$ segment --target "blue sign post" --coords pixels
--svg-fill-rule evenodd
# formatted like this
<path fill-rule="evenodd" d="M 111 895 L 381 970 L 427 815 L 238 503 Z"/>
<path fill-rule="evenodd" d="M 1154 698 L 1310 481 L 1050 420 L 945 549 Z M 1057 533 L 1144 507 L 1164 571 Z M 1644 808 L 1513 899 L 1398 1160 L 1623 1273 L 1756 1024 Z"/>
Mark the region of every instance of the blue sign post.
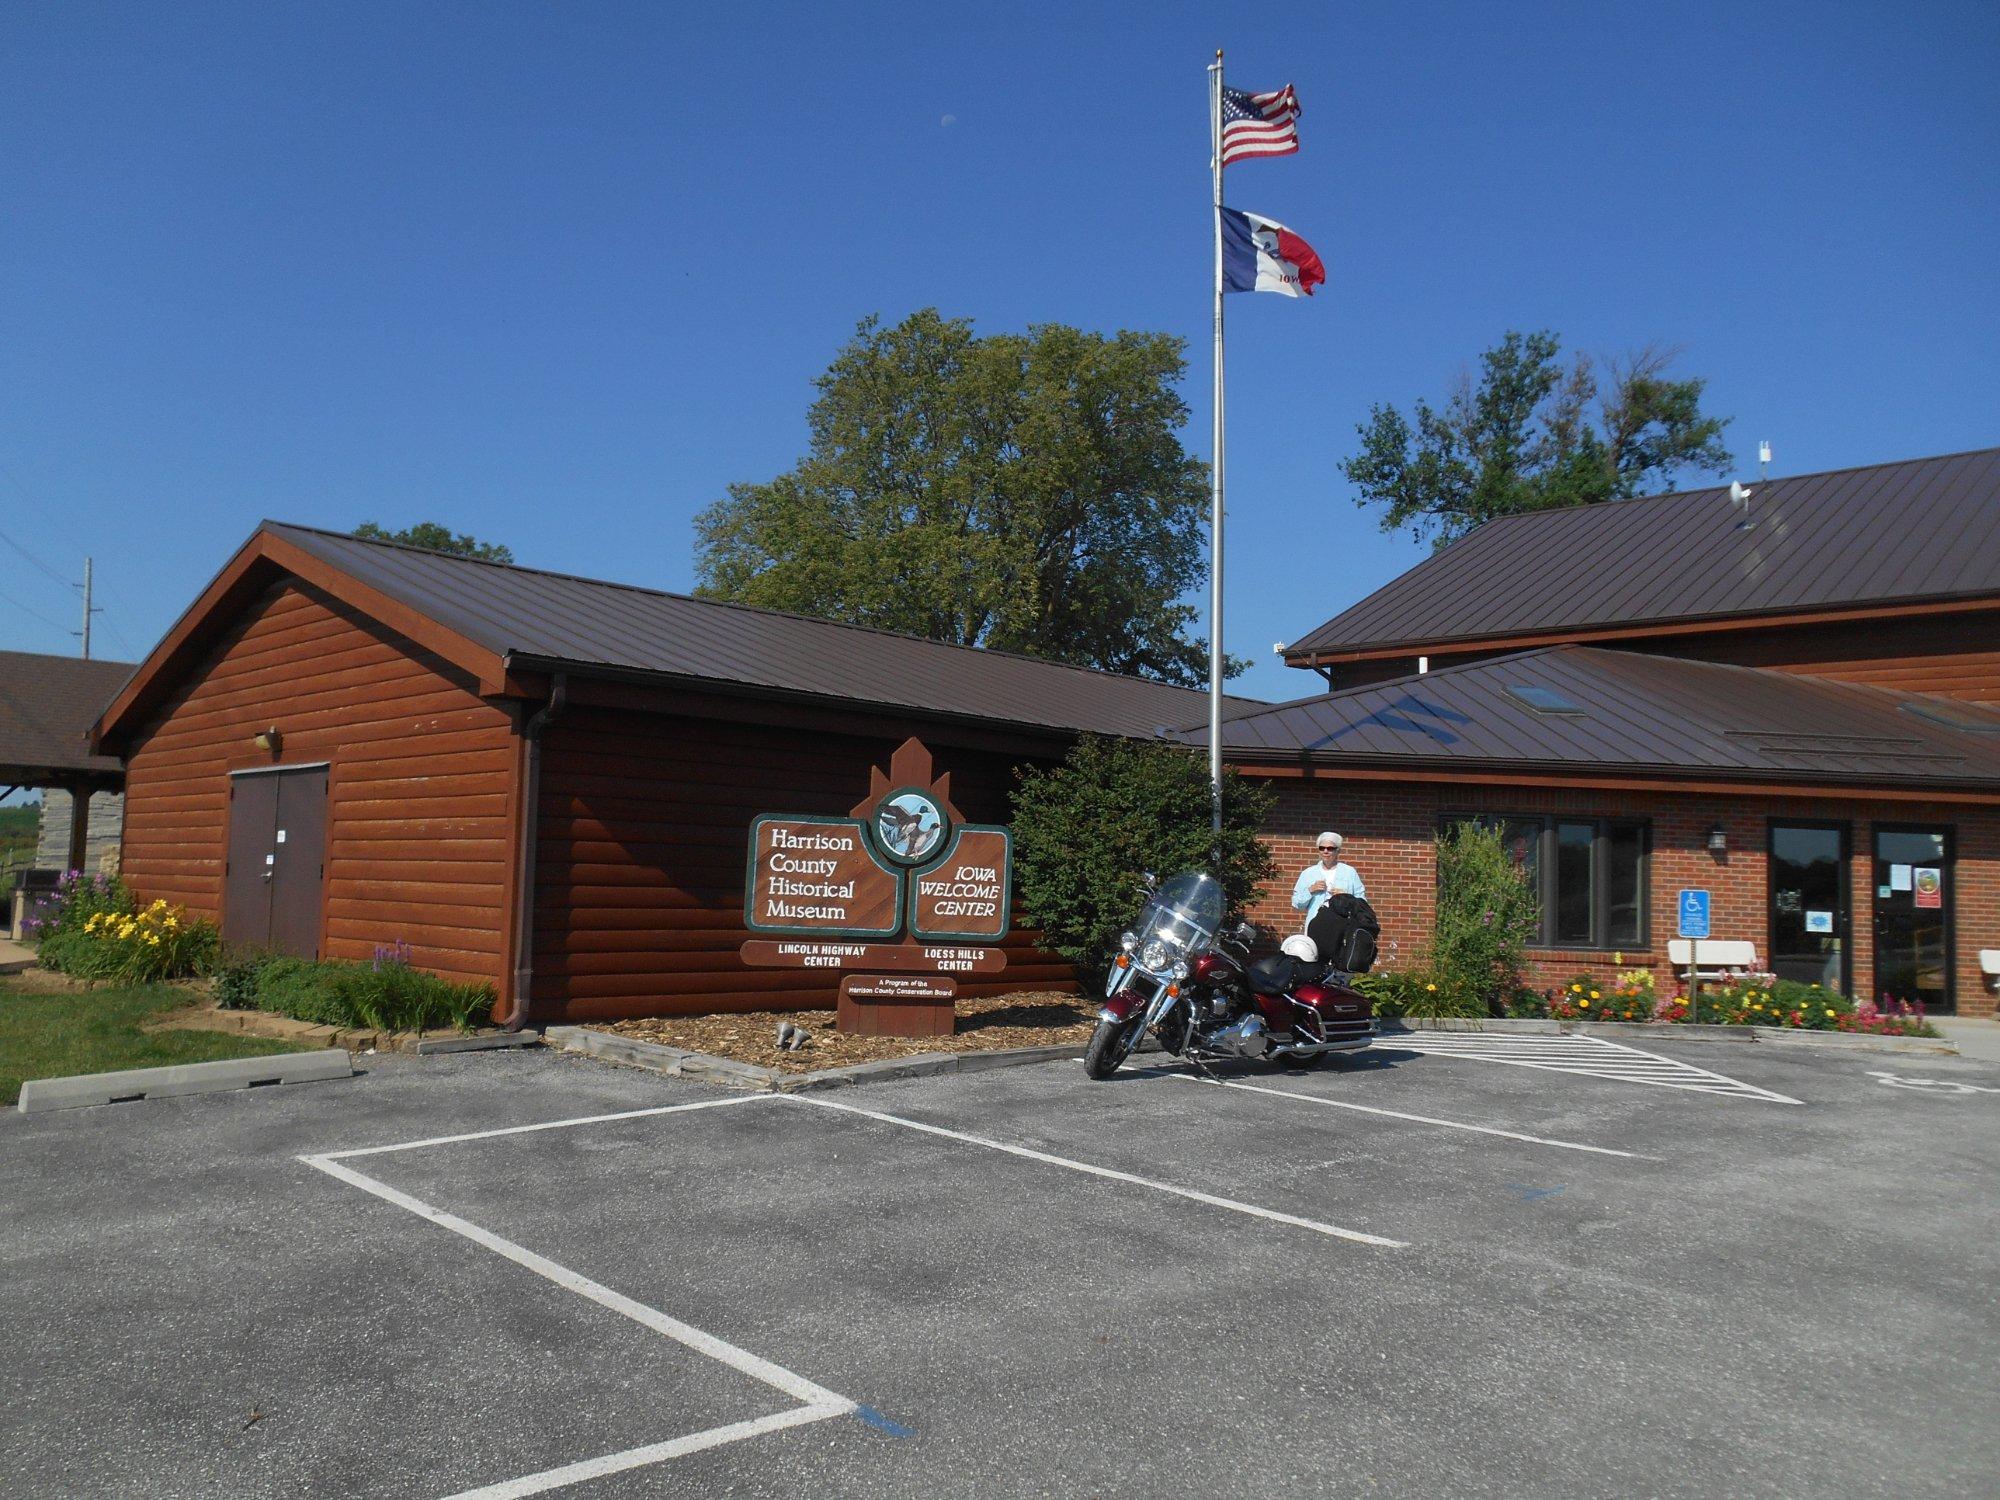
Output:
<path fill-rule="evenodd" d="M 1678 894 L 1678 935 L 1689 940 L 1689 967 L 1688 980 L 1689 1022 L 1699 1022 L 1699 987 L 1698 940 L 1711 936 L 1711 905 L 1710 892 L 1704 889 L 1681 889 Z"/>

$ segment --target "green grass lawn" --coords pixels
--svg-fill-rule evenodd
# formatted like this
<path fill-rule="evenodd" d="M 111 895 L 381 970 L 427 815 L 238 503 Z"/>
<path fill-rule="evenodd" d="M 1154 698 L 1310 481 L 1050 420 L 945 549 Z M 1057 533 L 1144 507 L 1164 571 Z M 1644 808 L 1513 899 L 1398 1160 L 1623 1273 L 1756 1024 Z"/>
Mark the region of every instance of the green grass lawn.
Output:
<path fill-rule="evenodd" d="M 139 1027 L 151 1018 L 185 1007 L 191 1000 L 186 991 L 160 985 L 59 992 L 33 989 L 21 979 L 0 981 L 0 1106 L 15 1103 L 24 1080 L 280 1053 L 313 1049 L 295 1043 L 223 1032 L 177 1030 L 146 1032 Z"/>

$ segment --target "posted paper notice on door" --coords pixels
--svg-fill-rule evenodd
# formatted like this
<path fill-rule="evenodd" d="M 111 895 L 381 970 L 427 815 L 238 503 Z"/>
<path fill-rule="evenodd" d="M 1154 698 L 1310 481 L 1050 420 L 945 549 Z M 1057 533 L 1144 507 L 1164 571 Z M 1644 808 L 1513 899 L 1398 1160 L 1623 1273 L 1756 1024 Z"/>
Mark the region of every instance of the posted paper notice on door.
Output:
<path fill-rule="evenodd" d="M 1892 863 L 1889 868 L 1889 888 L 1896 892 L 1905 892 L 1912 890 L 1912 866 L 1908 864 L 1896 864 Z"/>

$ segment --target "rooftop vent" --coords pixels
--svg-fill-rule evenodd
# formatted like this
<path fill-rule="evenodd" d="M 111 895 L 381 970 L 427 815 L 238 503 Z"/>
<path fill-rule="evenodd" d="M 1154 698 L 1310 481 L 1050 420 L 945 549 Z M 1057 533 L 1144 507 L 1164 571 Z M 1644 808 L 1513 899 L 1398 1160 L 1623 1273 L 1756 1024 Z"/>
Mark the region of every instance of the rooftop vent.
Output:
<path fill-rule="evenodd" d="M 1509 685 L 1505 691 L 1537 713 L 1555 715 L 1583 716 L 1586 712 L 1555 690 L 1543 686 L 1527 685 Z"/>

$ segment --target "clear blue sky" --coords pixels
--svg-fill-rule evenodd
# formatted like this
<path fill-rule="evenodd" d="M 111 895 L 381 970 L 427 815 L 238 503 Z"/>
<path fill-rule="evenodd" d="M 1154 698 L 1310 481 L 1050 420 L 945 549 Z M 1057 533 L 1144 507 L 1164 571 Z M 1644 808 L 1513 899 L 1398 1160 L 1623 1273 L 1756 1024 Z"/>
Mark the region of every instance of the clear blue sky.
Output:
<path fill-rule="evenodd" d="M 1242 689 L 1275 698 L 1313 689 L 1269 655 L 1419 558 L 1415 544 L 1381 535 L 1336 471 L 1371 403 L 1432 395 L 1507 328 L 1550 328 L 1597 354 L 1667 342 L 1709 386 L 1747 475 L 1766 436 L 1783 474 L 2000 444 L 2000 7 L 1988 4 L 1125 6 L 328 4 L 16 5 L 0 21 L 0 529 L 68 578 L 94 553 L 107 656 L 143 654 L 262 516 L 336 527 L 433 519 L 509 544 L 524 563 L 677 589 L 692 586 L 691 519 L 732 481 L 767 479 L 802 453 L 810 383 L 862 316 L 933 305 L 995 331 L 1043 321 L 1171 331 L 1189 340 L 1190 448 L 1207 455 L 1209 258 L 1204 63 L 1220 44 L 1238 85 L 1299 87 L 1304 153 L 1230 169 L 1230 203 L 1286 221 L 1319 248 L 1330 278 L 1314 301 L 1232 296 L 1228 647 L 1259 662 Z M 0 645 L 67 652 L 76 598 L 58 579 L 0 547 Z"/>

